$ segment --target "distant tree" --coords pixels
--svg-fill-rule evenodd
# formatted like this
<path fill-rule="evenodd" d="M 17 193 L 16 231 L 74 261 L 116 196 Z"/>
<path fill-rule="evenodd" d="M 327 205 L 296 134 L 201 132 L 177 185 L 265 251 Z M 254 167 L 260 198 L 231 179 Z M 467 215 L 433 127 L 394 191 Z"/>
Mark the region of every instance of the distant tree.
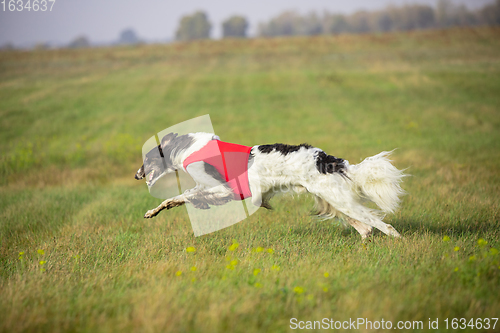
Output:
<path fill-rule="evenodd" d="M 476 25 L 480 23 L 480 19 L 478 13 L 470 12 L 465 5 L 461 5 L 456 8 L 455 14 L 456 18 L 456 24 L 461 26 L 465 26 Z"/>
<path fill-rule="evenodd" d="M 134 30 L 130 28 L 123 30 L 120 34 L 118 42 L 120 44 L 137 44 L 141 41 L 140 40 L 137 36 Z"/>
<path fill-rule="evenodd" d="M 410 5 L 406 7 L 409 13 L 410 29 L 421 29 L 430 28 L 435 26 L 435 16 L 433 8 L 429 6 L 423 5 Z"/>
<path fill-rule="evenodd" d="M 453 12 L 455 8 L 455 5 L 450 1 L 452 0 L 439 0 L 437 1 L 436 10 L 436 15 L 437 23 L 439 27 L 448 27 L 452 25 L 453 25 Z"/>
<path fill-rule="evenodd" d="M 242 16 L 232 16 L 223 22 L 222 25 L 223 38 L 232 37 L 236 37 L 245 38 L 247 37 L 246 33 L 248 28 L 248 22 L 246 18 Z"/>
<path fill-rule="evenodd" d="M 182 17 L 178 28 L 176 32 L 176 40 L 181 41 L 186 41 L 200 39 L 208 39 L 210 36 L 210 31 L 212 26 L 208 19 L 207 14 L 201 11 L 196 11 L 193 15 L 189 16 L 189 15 Z"/>
<path fill-rule="evenodd" d="M 348 21 L 350 32 L 359 33 L 365 33 L 370 31 L 371 29 L 370 25 L 371 17 L 369 12 L 365 11 L 358 11 L 348 17 Z"/>
<path fill-rule="evenodd" d="M 8 42 L 0 46 L 0 50 L 5 50 L 5 51 L 9 50 L 13 50 L 15 49 L 14 45 L 10 42 Z"/>
<path fill-rule="evenodd" d="M 300 27 L 302 19 L 299 14 L 293 11 L 286 11 L 276 17 L 272 19 L 267 23 L 259 24 L 259 35 L 268 37 L 277 36 L 296 35 L 300 33 Z"/>
<path fill-rule="evenodd" d="M 376 31 L 380 31 L 385 32 L 393 30 L 395 25 L 394 19 L 394 15 L 391 15 L 391 14 L 390 10 L 395 11 L 394 9 L 390 8 L 388 8 L 388 9 L 375 14 L 375 23 L 374 21 Z"/>
<path fill-rule="evenodd" d="M 392 28 L 392 30 L 401 30 L 405 31 L 409 30 L 430 28 L 435 26 L 436 22 L 434 11 L 432 7 L 424 5 L 408 5 L 400 7 L 394 7 L 392 6 L 386 9 L 383 13 L 387 13 L 390 17 Z"/>
<path fill-rule="evenodd" d="M 323 33 L 323 27 L 322 20 L 316 13 L 312 12 L 302 18 L 299 28 L 299 33 L 303 35 L 318 35 Z"/>
<path fill-rule="evenodd" d="M 82 35 L 77 37 L 67 45 L 70 48 L 85 48 L 90 47 L 90 43 L 87 37 Z"/>
<path fill-rule="evenodd" d="M 483 24 L 494 25 L 500 25 L 500 0 L 496 0 L 494 4 L 489 4 L 479 11 L 479 18 Z"/>
<path fill-rule="evenodd" d="M 349 26 L 347 21 L 346 16 L 345 16 L 341 14 L 333 14 L 325 13 L 324 17 L 323 18 L 323 31 L 326 33 L 330 33 L 337 34 L 347 32 L 349 31 Z"/>

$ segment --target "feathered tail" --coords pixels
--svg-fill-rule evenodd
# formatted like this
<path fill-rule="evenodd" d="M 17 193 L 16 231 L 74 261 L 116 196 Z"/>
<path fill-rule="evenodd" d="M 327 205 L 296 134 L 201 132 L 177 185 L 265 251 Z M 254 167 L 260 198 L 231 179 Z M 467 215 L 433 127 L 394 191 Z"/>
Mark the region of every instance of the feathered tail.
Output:
<path fill-rule="evenodd" d="M 400 184 L 406 175 L 391 164 L 389 157 L 392 152 L 388 152 L 384 151 L 374 156 L 367 158 L 357 165 L 349 165 L 347 174 L 354 184 L 354 189 L 361 198 L 374 202 L 383 212 L 392 213 L 397 209 L 400 201 L 400 197 L 405 193 Z"/>

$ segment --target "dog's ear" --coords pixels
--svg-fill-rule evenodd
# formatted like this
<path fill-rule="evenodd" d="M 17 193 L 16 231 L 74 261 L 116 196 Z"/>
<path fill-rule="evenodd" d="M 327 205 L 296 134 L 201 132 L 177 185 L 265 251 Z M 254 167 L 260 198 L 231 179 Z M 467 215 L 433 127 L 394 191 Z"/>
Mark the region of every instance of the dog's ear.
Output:
<path fill-rule="evenodd" d="M 176 133 L 169 133 L 162 138 L 160 146 L 163 151 L 168 145 L 172 143 L 172 141 L 179 135 Z"/>

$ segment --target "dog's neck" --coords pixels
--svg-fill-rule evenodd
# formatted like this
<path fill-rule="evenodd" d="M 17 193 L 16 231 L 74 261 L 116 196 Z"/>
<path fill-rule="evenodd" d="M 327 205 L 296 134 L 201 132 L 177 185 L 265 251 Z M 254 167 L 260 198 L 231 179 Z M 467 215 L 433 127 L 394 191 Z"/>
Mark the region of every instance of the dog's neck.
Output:
<path fill-rule="evenodd" d="M 192 143 L 187 147 L 180 149 L 175 149 L 175 148 L 171 150 L 170 159 L 174 168 L 178 170 L 183 168 L 183 161 L 193 153 L 199 150 L 205 146 L 209 141 L 214 140 L 219 140 L 220 138 L 214 134 L 208 133 L 199 132 L 197 133 L 193 133 L 189 134 L 192 139 Z"/>

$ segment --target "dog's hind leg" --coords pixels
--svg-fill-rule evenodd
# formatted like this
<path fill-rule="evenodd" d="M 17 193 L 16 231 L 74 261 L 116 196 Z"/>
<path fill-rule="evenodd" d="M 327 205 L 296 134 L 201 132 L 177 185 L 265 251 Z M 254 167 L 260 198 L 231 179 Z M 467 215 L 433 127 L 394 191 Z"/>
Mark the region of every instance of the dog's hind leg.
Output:
<path fill-rule="evenodd" d="M 147 211 L 145 215 L 144 214 L 144 218 L 150 218 L 154 217 L 159 214 L 162 210 L 166 209 L 170 209 L 176 207 L 184 205 L 186 202 L 186 200 L 183 195 L 181 195 L 171 198 L 170 198 L 164 201 L 157 207 L 151 210 Z"/>
<path fill-rule="evenodd" d="M 383 222 L 378 218 L 371 213 L 368 208 L 360 204 L 353 209 L 345 208 L 341 210 L 338 210 L 350 218 L 367 225 L 378 229 L 384 233 L 391 236 L 398 237 L 402 236 L 390 225 Z M 359 231 L 354 225 L 349 222 L 354 227 Z"/>
<path fill-rule="evenodd" d="M 260 207 L 267 208 L 265 209 L 271 210 L 273 209 L 271 205 L 270 204 L 270 200 L 275 196 L 275 192 L 271 191 L 270 191 L 263 193 L 261 198 Z M 253 203 L 257 206 L 259 206 L 258 202 Z"/>
<path fill-rule="evenodd" d="M 373 227 L 378 229 L 384 233 L 396 237 L 401 237 L 401 235 L 390 225 L 383 222 L 368 208 L 359 203 L 355 203 L 352 199 L 349 203 L 344 200 L 337 202 L 334 200 L 328 200 L 323 196 L 318 195 L 321 199 L 319 208 L 323 210 L 319 212 L 329 217 L 335 217 L 334 211 L 338 211 L 347 217 L 347 222 L 357 230 L 361 235 L 364 238 L 368 237 L 372 232 L 371 228 Z M 343 199 L 349 195 L 347 192 Z"/>
<path fill-rule="evenodd" d="M 347 221 L 351 226 L 355 228 L 362 237 L 362 239 L 365 239 L 372 235 L 373 229 L 371 226 L 365 224 L 351 218 L 347 217 Z"/>
<path fill-rule="evenodd" d="M 373 229 L 372 227 L 364 223 L 362 223 L 352 218 L 345 215 L 336 209 L 329 203 L 325 200 L 318 196 L 314 196 L 316 203 L 316 211 L 315 215 L 326 218 L 333 218 L 337 217 L 346 222 L 350 225 L 355 228 L 362 237 L 364 239 L 372 235 Z"/>
<path fill-rule="evenodd" d="M 359 200 L 350 188 L 346 186 L 339 186 L 339 184 L 333 184 L 329 183 L 323 184 L 320 183 L 316 184 L 311 184 L 307 187 L 309 191 L 328 203 L 329 205 L 349 218 L 353 219 L 361 223 L 378 229 L 384 233 L 396 237 L 401 237 L 401 235 L 390 225 L 383 222 L 376 216 L 376 212 L 366 207 L 357 200 Z M 358 230 L 358 224 L 354 223 L 354 225 L 349 223 Z"/>

